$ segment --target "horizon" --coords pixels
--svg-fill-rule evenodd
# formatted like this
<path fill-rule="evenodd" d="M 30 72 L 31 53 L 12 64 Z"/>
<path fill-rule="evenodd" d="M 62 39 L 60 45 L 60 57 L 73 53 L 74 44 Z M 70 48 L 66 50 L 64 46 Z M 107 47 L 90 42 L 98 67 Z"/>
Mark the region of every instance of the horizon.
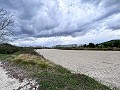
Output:
<path fill-rule="evenodd" d="M 68 44 L 59 44 L 60 45 L 69 45 L 76 44 L 77 46 L 86 45 L 84 44 L 89 45 L 89 43 L 98 44 L 104 43 L 107 42 L 116 40 L 120 40 L 120 39 L 114 39 L 112 40 L 106 41 L 98 43 L 94 43 L 92 42 L 80 44 L 78 43 L 79 44 L 74 43 Z M 50 46 L 43 46 L 37 45 L 39 46 L 34 45 L 36 46 L 31 45 L 21 46 L 24 47 L 54 47 L 58 45 L 58 44 L 54 44 L 56 45 Z M 10 44 L 14 46 L 18 46 L 17 45 L 9 43 L 6 44 Z M 5 44 L 7 43 L 2 43 Z"/>
<path fill-rule="evenodd" d="M 9 37 L 9 43 L 13 45 L 20 46 L 43 46 L 48 47 L 57 45 L 78 44 L 82 44 L 95 43 L 95 44 L 112 40 L 119 39 L 120 39 L 120 1 L 118 0 L 111 0 L 113 1 L 107 0 L 95 0 L 97 1 L 91 0 L 70 0 L 72 1 L 66 0 L 63 1 L 59 0 L 30 0 L 32 1 L 26 0 L 10 0 L 4 1 L 6 0 L 0 0 L 0 6 L 4 9 L 11 13 L 14 16 L 15 24 L 13 28 L 14 34 L 10 36 Z"/>

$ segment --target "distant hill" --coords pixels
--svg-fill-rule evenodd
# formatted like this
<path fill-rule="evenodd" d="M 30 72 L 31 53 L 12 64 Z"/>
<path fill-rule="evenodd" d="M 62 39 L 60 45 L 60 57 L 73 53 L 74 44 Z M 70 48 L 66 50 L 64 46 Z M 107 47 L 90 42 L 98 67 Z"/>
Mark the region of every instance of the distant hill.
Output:
<path fill-rule="evenodd" d="M 116 40 L 112 40 L 105 42 L 98 44 L 106 48 L 111 47 L 113 47 L 120 48 L 120 39 Z"/>

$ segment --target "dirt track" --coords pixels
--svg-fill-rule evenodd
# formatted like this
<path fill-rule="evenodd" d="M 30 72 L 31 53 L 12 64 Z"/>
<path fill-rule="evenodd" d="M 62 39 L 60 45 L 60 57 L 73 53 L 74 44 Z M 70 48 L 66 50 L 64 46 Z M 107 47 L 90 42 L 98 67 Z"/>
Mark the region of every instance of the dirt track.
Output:
<path fill-rule="evenodd" d="M 26 78 L 25 77 L 23 81 L 19 80 L 21 77 L 20 75 L 19 77 L 20 74 L 23 75 L 24 78 L 24 76 L 23 73 L 17 73 L 21 71 L 17 69 L 17 68 L 9 66 L 9 64 L 4 64 L 0 62 L 0 90 L 35 90 L 34 87 L 32 89 L 28 89 L 31 88 L 36 82 L 32 80 L 29 80 Z M 14 78 L 13 76 L 14 74 Z"/>
<path fill-rule="evenodd" d="M 23 85 L 27 83 L 28 82 L 24 82 L 20 83 L 18 79 L 17 81 L 17 79 L 8 77 L 9 76 L 5 73 L 7 73 L 6 70 L 1 67 L 2 65 L 0 62 L 0 90 L 11 90 L 16 89 Z"/>
<path fill-rule="evenodd" d="M 84 51 L 78 50 L 80 51 L 70 50 L 60 50 L 50 49 L 52 50 L 48 49 L 40 49 L 36 51 L 38 52 L 44 56 L 44 57 L 57 64 L 61 65 L 66 68 L 72 71 L 72 72 L 85 74 L 90 76 L 91 77 L 92 77 L 102 82 L 103 83 L 112 87 L 115 87 L 113 86 L 120 88 L 120 51 Z"/>

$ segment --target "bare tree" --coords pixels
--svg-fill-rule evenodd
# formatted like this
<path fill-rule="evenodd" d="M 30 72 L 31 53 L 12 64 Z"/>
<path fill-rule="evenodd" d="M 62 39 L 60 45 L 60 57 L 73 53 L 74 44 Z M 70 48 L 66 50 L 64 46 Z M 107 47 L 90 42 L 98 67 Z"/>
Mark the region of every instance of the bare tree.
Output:
<path fill-rule="evenodd" d="M 13 25 L 14 23 L 13 16 L 8 12 L 2 8 L 0 10 L 0 43 L 4 42 L 5 40 L 6 42 L 6 37 L 8 37 L 12 32 Z"/>

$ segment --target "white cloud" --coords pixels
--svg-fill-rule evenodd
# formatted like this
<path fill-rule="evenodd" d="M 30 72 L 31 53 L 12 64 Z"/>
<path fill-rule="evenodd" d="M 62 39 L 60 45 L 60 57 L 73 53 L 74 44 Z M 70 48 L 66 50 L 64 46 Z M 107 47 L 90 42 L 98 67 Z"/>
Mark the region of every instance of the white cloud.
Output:
<path fill-rule="evenodd" d="M 3 0 L 1 0 L 0 3 L 1 6 L 15 14 L 14 16 L 17 23 L 16 28 L 15 26 L 16 33 L 14 36 L 15 39 L 11 39 L 16 41 L 13 42 L 18 45 L 43 45 L 50 46 L 56 44 L 80 43 L 99 42 L 112 39 L 119 38 L 120 24 L 120 1 L 118 0 L 111 1 L 109 0 L 95 0 L 97 1 L 91 0 L 24 0 L 11 0 L 13 1 L 9 0 L 7 2 Z M 112 33 L 116 35 L 111 36 Z M 29 41 L 24 41 L 27 39 Z M 30 38 L 32 37 L 33 39 Z"/>
<path fill-rule="evenodd" d="M 70 36 L 64 37 L 65 36 L 56 37 L 40 38 L 31 38 L 33 37 L 26 39 L 28 40 L 24 39 L 26 40 L 20 39 L 13 42 L 11 43 L 19 46 L 29 46 L 27 45 L 32 46 L 52 46 L 57 45 L 72 44 L 79 44 L 77 45 L 82 44 L 87 44 L 91 42 L 94 43 L 99 43 L 114 39 L 116 39 L 120 38 L 120 30 L 115 31 L 111 30 L 106 30 L 102 29 L 98 31 L 94 31 L 94 30 L 90 32 L 83 36 L 79 37 L 74 37 Z"/>

